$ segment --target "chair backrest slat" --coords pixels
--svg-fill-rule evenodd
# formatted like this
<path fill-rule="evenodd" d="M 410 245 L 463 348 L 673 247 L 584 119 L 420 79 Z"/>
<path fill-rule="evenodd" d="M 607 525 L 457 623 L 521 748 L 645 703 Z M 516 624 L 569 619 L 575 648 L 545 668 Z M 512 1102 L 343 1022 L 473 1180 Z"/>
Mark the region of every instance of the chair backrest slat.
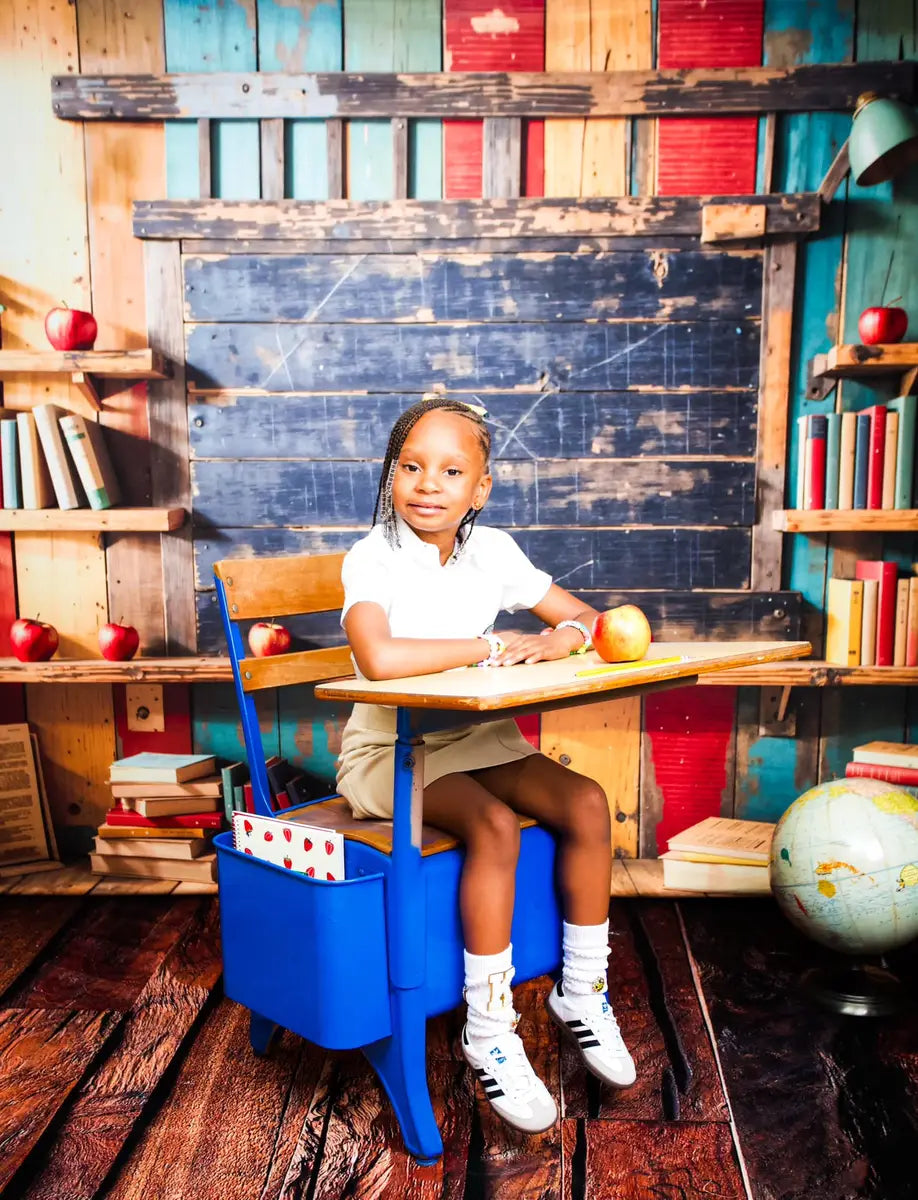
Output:
<path fill-rule="evenodd" d="M 222 580 L 232 621 L 334 611 L 342 606 L 344 593 L 341 581 L 341 569 L 344 553 L 324 555 L 222 560 L 214 564 L 214 572 Z"/>
<path fill-rule="evenodd" d="M 345 646 L 296 652 L 258 658 L 250 657 L 242 659 L 239 664 L 242 687 L 246 693 L 267 688 L 326 681 L 354 674 L 349 647 Z"/>

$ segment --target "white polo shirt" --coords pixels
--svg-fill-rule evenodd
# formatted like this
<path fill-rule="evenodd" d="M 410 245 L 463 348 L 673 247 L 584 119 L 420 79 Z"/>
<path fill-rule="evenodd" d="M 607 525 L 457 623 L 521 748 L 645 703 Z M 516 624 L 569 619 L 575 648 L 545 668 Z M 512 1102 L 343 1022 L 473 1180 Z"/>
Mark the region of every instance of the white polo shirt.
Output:
<path fill-rule="evenodd" d="M 381 525 L 374 526 L 370 533 L 355 544 L 345 557 L 341 571 L 345 595 L 341 623 L 351 606 L 360 601 L 373 601 L 386 611 L 392 636 L 410 638 L 475 638 L 490 629 L 500 611 L 514 612 L 535 607 L 546 596 L 553 578 L 534 566 L 508 533 L 476 524 L 460 554 L 441 566 L 438 547 L 423 541 L 399 518 L 399 547 L 389 546 Z"/>

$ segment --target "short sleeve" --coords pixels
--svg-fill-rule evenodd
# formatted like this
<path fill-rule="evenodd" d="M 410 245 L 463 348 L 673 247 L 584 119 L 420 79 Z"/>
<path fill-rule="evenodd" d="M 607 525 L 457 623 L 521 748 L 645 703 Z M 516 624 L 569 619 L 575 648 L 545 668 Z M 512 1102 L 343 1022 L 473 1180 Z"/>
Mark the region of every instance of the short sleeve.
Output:
<path fill-rule="evenodd" d="M 510 613 L 535 607 L 544 599 L 553 581 L 550 574 L 534 566 L 510 535 L 500 530 L 500 537 L 495 543 L 495 567 L 502 581 L 502 588 L 500 608 Z"/>
<path fill-rule="evenodd" d="M 347 612 L 356 602 L 369 601 L 379 604 L 388 614 L 390 609 L 392 572 L 390 564 L 386 564 L 372 538 L 368 537 L 355 544 L 343 559 L 341 575 L 344 592 L 344 601 L 341 612 L 342 627 Z"/>

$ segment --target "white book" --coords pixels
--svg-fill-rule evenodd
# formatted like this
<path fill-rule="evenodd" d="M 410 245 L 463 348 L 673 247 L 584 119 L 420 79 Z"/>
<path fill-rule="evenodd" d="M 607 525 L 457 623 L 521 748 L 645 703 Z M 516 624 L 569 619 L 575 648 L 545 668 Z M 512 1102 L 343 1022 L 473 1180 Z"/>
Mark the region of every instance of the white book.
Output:
<path fill-rule="evenodd" d="M 34 406 L 32 412 L 58 505 L 62 509 L 74 509 L 83 506 L 85 502 L 73 460 L 66 447 L 58 421 L 65 411 L 53 404 L 43 404 Z"/>
<path fill-rule="evenodd" d="M 120 502 L 120 489 L 106 448 L 101 426 L 77 414 L 69 414 L 60 418 L 59 423 L 81 482 L 86 492 L 91 508 L 99 510 L 108 508 Z"/>
<path fill-rule="evenodd" d="M 55 507 L 54 491 L 39 439 L 34 416 L 31 411 L 17 412 L 16 418 L 18 435 L 21 482 L 22 504 L 23 509 L 41 509 Z"/>
<path fill-rule="evenodd" d="M 918 744 L 899 743 L 876 740 L 854 747 L 852 751 L 852 760 L 856 762 L 884 766 L 918 768 Z"/>

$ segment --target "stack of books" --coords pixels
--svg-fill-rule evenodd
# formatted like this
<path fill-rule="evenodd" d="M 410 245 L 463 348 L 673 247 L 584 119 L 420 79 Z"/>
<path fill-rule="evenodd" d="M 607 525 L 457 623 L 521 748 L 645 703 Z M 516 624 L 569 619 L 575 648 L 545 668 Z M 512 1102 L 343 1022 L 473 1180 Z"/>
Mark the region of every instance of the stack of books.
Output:
<path fill-rule="evenodd" d="M 42 509 L 55 507 L 66 510 L 89 506 L 96 510 L 106 509 L 120 502 L 120 488 L 107 451 L 102 426 L 77 414 L 69 413 L 53 404 L 40 404 L 27 411 L 0 410 L 0 507 L 11 509 Z"/>
<path fill-rule="evenodd" d="M 770 892 L 768 863 L 775 827 L 774 823 L 719 817 L 708 817 L 670 838 L 667 851 L 662 854 L 664 887 L 686 891 L 725 893 L 766 894 Z"/>
<path fill-rule="evenodd" d="M 852 761 L 846 765 L 845 776 L 877 779 L 892 783 L 918 797 L 918 745 L 880 741 L 872 741 L 852 748 Z"/>
<path fill-rule="evenodd" d="M 918 396 L 909 395 L 896 397 L 885 405 L 873 405 L 860 411 L 798 417 L 796 508 L 803 509 L 910 509 L 918 498 L 915 474 L 917 460 L 915 451 Z"/>
<path fill-rule="evenodd" d="M 214 756 L 143 753 L 114 761 L 109 772 L 113 804 L 97 834 L 90 858 L 91 870 L 97 874 L 212 883 L 216 878 L 216 856 L 210 840 L 223 826 L 221 775 L 217 772 Z"/>
<path fill-rule="evenodd" d="M 900 576 L 897 563 L 885 560 L 857 560 L 854 579 L 832 578 L 828 581 L 827 595 L 825 660 L 829 662 L 852 666 L 918 666 L 918 574 Z"/>

